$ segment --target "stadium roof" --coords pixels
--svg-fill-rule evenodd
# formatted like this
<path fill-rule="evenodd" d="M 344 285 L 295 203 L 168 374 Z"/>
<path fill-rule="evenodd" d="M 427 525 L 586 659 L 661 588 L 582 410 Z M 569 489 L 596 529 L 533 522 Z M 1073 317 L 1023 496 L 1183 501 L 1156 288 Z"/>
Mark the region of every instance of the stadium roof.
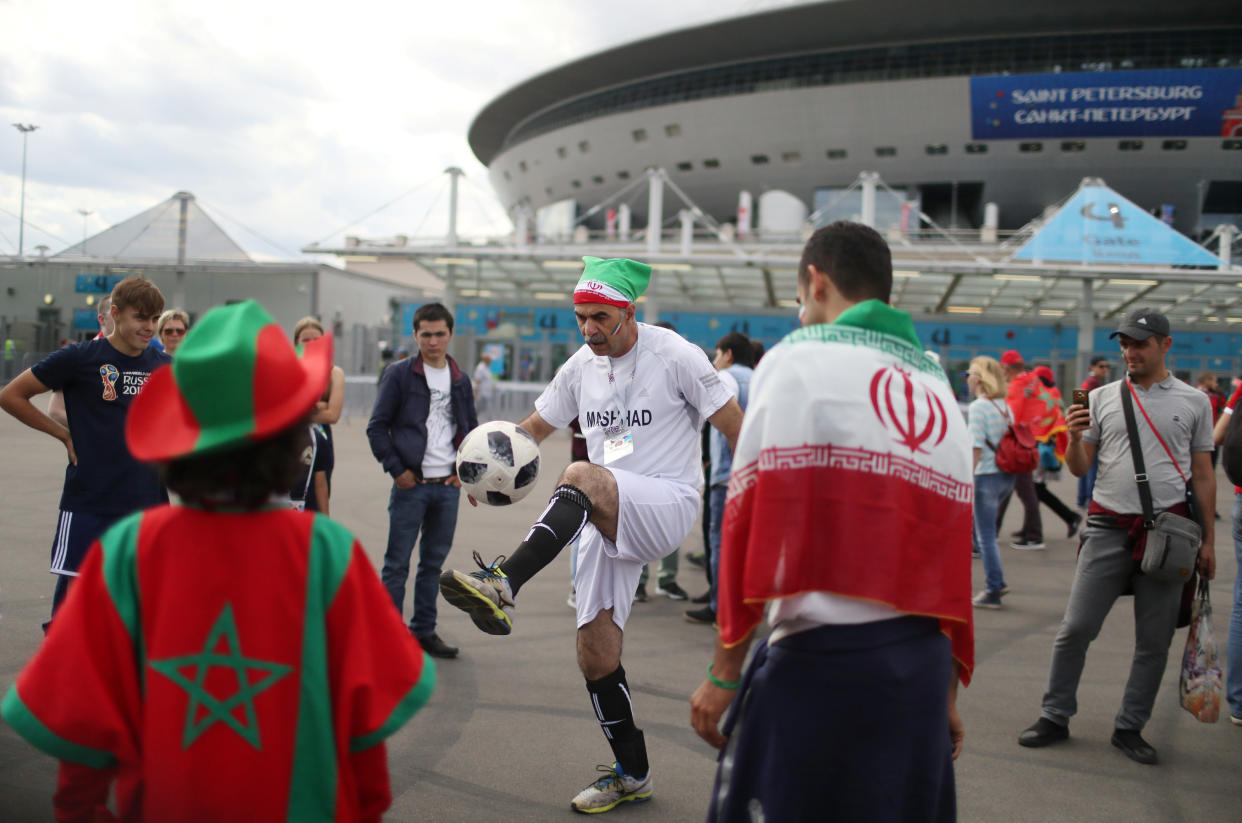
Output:
<path fill-rule="evenodd" d="M 506 137 L 520 125 L 546 109 L 584 95 L 641 80 L 705 67 L 741 63 L 774 57 L 871 47 L 957 41 L 980 38 L 1195 28 L 1214 29 L 1223 24 L 1242 22 L 1242 4 L 1209 0 L 1184 0 L 1178 3 L 1135 3 L 1124 0 L 1041 0 L 954 0 L 942 3 L 928 3 L 915 0 L 832 0 L 818 3 L 798 4 L 670 32 L 608 49 L 555 68 L 520 83 L 490 102 L 474 119 L 467 138 L 479 161 L 488 166 L 505 145 Z"/>
<path fill-rule="evenodd" d="M 157 263 L 252 262 L 249 256 L 197 203 L 190 192 L 178 192 L 167 200 L 58 253 L 52 259 L 83 259 Z M 185 214 L 184 250 L 181 247 L 182 210 Z"/>
<path fill-rule="evenodd" d="M 1187 269 L 1156 266 L 1114 266 L 1016 263 L 1008 259 L 1020 241 L 997 244 L 936 242 L 890 237 L 895 273 L 892 303 L 922 320 L 934 315 L 961 315 L 987 321 L 1078 322 L 1087 294 L 1094 319 L 1106 323 L 1136 304 L 1158 307 L 1180 327 L 1191 325 L 1220 328 L 1242 322 L 1242 270 Z M 502 303 L 568 302 L 582 269 L 581 255 L 634 257 L 652 263 L 655 270 L 646 301 L 653 301 L 664 311 L 709 310 L 756 311 L 793 308 L 796 291 L 796 269 L 803 242 L 799 238 L 783 243 L 729 246 L 702 241 L 693 254 L 648 254 L 645 246 L 593 240 L 589 244 L 519 248 L 499 245 L 469 246 L 306 248 L 307 252 L 413 260 L 452 287 L 458 298 Z"/>

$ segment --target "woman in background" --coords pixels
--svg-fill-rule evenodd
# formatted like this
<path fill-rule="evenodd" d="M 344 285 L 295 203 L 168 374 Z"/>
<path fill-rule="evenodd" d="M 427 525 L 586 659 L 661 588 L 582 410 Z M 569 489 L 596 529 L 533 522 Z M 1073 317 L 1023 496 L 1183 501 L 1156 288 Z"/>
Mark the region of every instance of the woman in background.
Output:
<path fill-rule="evenodd" d="M 971 361 L 967 373 L 967 385 L 975 399 L 968 407 L 968 425 L 971 438 L 974 468 L 973 538 L 975 551 L 982 556 L 986 580 L 985 589 L 977 594 L 972 601 L 977 608 L 1002 609 L 1001 599 L 1009 590 L 1005 583 L 997 541 L 997 514 L 1000 502 L 1013 491 L 1014 475 L 1001 471 L 995 461 L 996 451 L 1013 418 L 1006 402 L 1007 382 L 999 362 L 992 357 L 980 356 Z"/>
<path fill-rule="evenodd" d="M 190 325 L 190 320 L 187 312 L 177 309 L 170 309 L 163 312 L 157 322 L 157 336 L 166 353 L 173 357 L 176 349 L 184 339 Z"/>
<path fill-rule="evenodd" d="M 328 513 L 332 473 L 334 466 L 334 447 L 331 426 L 339 421 L 343 407 L 345 387 L 345 373 L 339 366 L 333 365 L 326 390 L 313 410 L 310 419 L 313 429 L 318 426 L 318 444 L 316 465 L 324 472 L 322 482 L 317 487 L 313 486 L 309 497 L 315 501 L 307 507 Z M 294 345 L 299 347 L 324 336 L 323 326 L 317 318 L 308 315 L 297 322 L 293 336 Z M 312 467 L 311 476 L 313 485 L 316 472 Z"/>

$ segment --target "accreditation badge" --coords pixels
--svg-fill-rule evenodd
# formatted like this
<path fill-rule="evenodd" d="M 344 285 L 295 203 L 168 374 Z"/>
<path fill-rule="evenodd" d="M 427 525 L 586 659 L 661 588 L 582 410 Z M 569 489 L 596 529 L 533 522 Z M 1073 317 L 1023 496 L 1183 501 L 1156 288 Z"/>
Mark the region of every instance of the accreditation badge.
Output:
<path fill-rule="evenodd" d="M 627 426 L 608 427 L 604 431 L 604 464 L 609 464 L 634 452 L 633 431 Z"/>

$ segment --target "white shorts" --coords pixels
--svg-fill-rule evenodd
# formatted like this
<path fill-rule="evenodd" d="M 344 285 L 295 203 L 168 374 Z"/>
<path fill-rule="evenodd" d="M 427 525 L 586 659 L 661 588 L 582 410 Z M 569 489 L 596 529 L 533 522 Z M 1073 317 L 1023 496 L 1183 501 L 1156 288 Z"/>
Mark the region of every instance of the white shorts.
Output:
<path fill-rule="evenodd" d="M 579 628 L 593 620 L 601 610 L 611 608 L 613 621 L 623 630 L 627 621 L 643 566 L 666 556 L 679 547 L 691 529 L 700 507 L 700 493 L 691 486 L 674 481 L 647 477 L 621 469 L 608 469 L 616 480 L 619 494 L 617 542 L 609 541 L 589 522 L 583 527 L 577 547 L 577 564 L 574 580 L 577 602 L 577 624 Z"/>

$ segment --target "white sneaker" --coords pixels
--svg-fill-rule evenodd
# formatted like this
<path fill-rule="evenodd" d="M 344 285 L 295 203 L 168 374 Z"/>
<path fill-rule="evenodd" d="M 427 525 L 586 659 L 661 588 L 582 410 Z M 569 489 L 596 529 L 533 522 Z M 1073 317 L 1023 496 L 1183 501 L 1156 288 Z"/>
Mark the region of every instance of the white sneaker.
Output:
<path fill-rule="evenodd" d="M 582 813 L 602 813 L 610 810 L 623 802 L 640 802 L 648 800 L 653 795 L 653 780 L 649 769 L 648 774 L 642 779 L 634 778 L 621 772 L 619 765 L 615 763 L 611 766 L 599 765 L 596 771 L 603 772 L 602 776 L 576 795 L 571 802 L 571 810 Z"/>
<path fill-rule="evenodd" d="M 1242 726 L 1242 716 L 1230 714 L 1231 723 L 1236 726 Z"/>

